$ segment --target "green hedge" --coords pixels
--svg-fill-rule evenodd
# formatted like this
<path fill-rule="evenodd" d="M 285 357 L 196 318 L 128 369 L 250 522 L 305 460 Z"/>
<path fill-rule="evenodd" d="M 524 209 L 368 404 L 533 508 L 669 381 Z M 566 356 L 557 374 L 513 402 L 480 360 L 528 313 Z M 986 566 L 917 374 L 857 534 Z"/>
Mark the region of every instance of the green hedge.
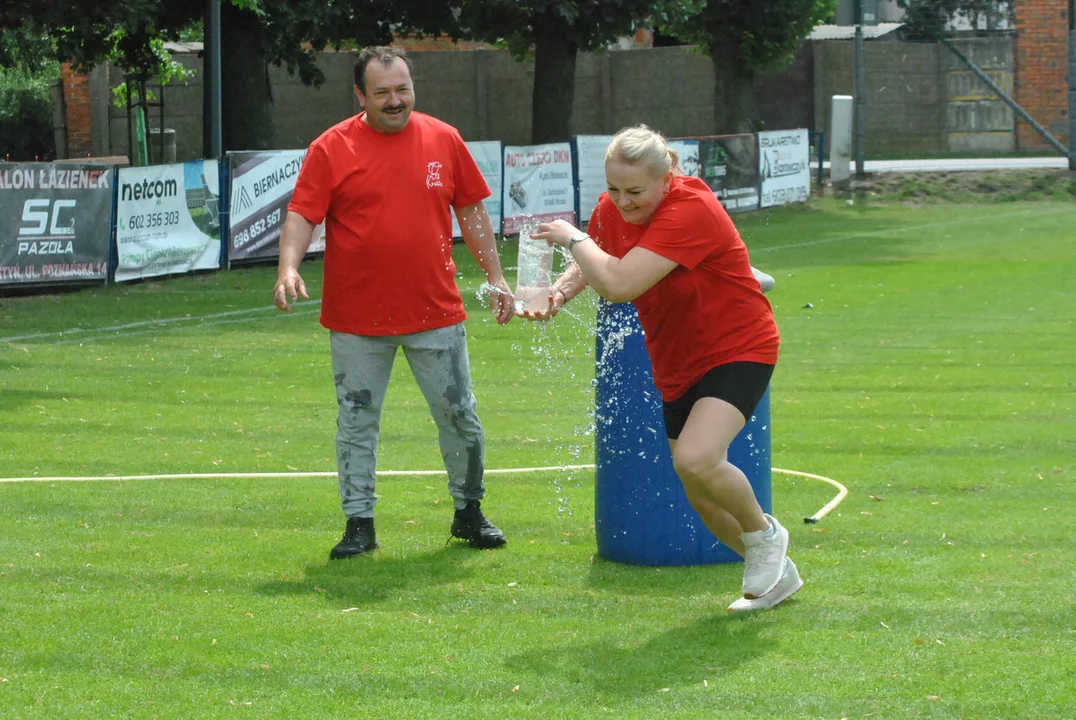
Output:
<path fill-rule="evenodd" d="M 49 89 L 55 80 L 50 74 L 32 75 L 23 71 L 0 68 L 0 160 L 7 159 L 14 161 L 53 160 L 56 156 L 52 118 L 52 101 Z"/>

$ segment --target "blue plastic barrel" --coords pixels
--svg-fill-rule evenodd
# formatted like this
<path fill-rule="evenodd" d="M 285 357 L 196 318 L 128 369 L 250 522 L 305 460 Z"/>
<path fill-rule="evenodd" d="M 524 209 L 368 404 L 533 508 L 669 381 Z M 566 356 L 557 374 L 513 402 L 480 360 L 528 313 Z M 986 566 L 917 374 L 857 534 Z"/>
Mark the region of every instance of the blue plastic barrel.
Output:
<path fill-rule="evenodd" d="M 599 557 L 624 564 L 655 566 L 688 566 L 740 561 L 740 556 L 719 541 L 708 530 L 688 500 L 673 466 L 663 419 L 661 396 L 654 384 L 651 363 L 634 305 L 627 303 L 613 304 L 601 301 L 597 317 L 596 370 L 596 532 Z M 754 415 L 729 448 L 729 460 L 746 474 L 764 512 L 772 512 L 770 433 L 770 399 L 768 389 Z"/>

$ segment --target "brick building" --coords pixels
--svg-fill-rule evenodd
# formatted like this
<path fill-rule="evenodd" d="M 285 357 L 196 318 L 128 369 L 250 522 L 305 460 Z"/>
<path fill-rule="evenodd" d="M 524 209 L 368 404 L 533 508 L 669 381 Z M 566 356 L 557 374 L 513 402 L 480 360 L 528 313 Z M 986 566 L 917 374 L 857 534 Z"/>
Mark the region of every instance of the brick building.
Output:
<path fill-rule="evenodd" d="M 1056 138 L 1067 146 L 1070 141 L 1069 128 L 1067 86 L 1067 73 L 1069 10 L 1069 0 L 1015 0 L 1017 31 L 1015 46 L 1015 100 Z M 1017 148 L 1024 151 L 1052 149 L 1048 142 L 1026 123 L 1017 122 Z"/>
<path fill-rule="evenodd" d="M 75 71 L 68 63 L 62 65 L 62 73 L 64 108 L 64 121 L 67 139 L 67 157 L 74 158 L 85 157 L 93 155 L 90 86 L 88 75 Z"/>

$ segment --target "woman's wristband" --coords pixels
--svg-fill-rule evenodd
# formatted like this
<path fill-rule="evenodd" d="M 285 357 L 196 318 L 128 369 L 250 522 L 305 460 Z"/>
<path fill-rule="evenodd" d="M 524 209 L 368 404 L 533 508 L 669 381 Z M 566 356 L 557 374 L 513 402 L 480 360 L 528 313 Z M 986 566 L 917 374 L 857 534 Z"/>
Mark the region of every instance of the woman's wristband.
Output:
<path fill-rule="evenodd" d="M 581 232 L 571 238 L 566 246 L 570 253 L 576 245 L 588 239 L 590 239 L 588 234 Z"/>
<path fill-rule="evenodd" d="M 551 292 L 555 291 L 560 293 L 562 297 L 562 305 L 566 304 L 568 300 L 566 294 L 562 288 L 555 286 L 551 287 Z"/>

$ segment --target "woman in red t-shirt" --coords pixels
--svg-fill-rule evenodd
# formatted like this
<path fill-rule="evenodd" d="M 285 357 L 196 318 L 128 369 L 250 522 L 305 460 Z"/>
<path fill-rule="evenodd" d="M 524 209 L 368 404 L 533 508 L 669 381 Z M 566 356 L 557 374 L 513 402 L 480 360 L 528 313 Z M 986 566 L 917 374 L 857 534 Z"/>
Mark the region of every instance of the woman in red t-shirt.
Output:
<path fill-rule="evenodd" d="M 779 336 L 771 308 L 750 265 L 747 249 L 726 211 L 703 181 L 680 175 L 676 155 L 662 135 L 642 125 L 623 130 L 614 137 L 604 157 L 608 192 L 601 195 L 585 233 L 563 220 L 540 224 L 534 236 L 569 249 L 575 263 L 552 285 L 549 312 L 523 315 L 532 319 L 552 318 L 563 304 L 590 284 L 605 300 L 635 304 L 654 370 L 655 383 L 663 397 L 665 422 L 675 469 L 693 506 L 716 537 L 745 558 L 743 595 L 729 610 L 755 610 L 774 606 L 803 586 L 795 566 L 787 556 L 788 532 L 773 518 L 763 512 L 744 473 L 727 460 L 728 447 L 747 422 L 768 386 L 778 354 Z"/>

